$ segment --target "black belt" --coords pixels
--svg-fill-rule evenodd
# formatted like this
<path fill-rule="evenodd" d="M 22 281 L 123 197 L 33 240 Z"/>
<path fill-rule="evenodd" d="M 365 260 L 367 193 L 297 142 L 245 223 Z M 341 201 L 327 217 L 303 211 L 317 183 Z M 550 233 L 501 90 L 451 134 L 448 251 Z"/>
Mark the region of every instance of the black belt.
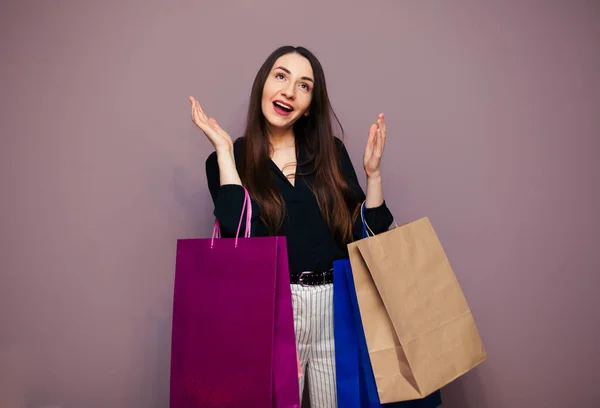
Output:
<path fill-rule="evenodd" d="M 306 271 L 298 273 L 291 273 L 290 280 L 291 284 L 299 284 L 303 286 L 311 286 L 316 285 L 329 284 L 333 283 L 333 269 L 326 271 L 318 272 L 310 271 Z"/>

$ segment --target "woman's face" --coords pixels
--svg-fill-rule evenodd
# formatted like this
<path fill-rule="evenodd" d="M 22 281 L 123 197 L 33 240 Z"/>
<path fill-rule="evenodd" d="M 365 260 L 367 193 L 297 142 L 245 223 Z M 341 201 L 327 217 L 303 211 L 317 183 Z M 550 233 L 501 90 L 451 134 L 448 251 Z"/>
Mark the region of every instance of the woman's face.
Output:
<path fill-rule="evenodd" d="M 307 115 L 312 99 L 312 92 L 314 84 L 313 71 L 309 60 L 297 53 L 290 53 L 280 57 L 273 66 L 264 85 L 261 105 L 263 114 L 270 126 L 275 129 L 288 129 L 303 115 Z"/>

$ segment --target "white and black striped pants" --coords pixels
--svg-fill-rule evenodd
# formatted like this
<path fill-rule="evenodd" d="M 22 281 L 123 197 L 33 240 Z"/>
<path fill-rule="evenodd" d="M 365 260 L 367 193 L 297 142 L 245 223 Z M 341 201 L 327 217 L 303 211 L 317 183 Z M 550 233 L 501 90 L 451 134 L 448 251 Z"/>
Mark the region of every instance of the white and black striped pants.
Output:
<path fill-rule="evenodd" d="M 309 395 L 311 408 L 337 408 L 335 355 L 334 336 L 333 305 L 333 284 L 329 284 L 310 286 L 306 286 L 291 284 L 294 315 L 294 323 L 299 356 L 304 376 L 300 378 L 300 393 L 302 397 L 304 386 L 304 378 L 308 377 Z"/>

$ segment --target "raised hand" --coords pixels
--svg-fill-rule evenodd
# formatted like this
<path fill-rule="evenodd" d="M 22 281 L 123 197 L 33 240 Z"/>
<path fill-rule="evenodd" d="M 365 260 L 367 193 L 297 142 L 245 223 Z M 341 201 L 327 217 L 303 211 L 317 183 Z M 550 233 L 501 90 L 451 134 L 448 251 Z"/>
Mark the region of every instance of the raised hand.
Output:
<path fill-rule="evenodd" d="M 233 151 L 233 143 L 231 138 L 218 124 L 214 118 L 208 118 L 195 98 L 190 95 L 189 100 L 191 104 L 191 115 L 193 123 L 197 125 L 205 134 L 217 152 L 218 151 L 226 151 L 230 152 Z"/>
<path fill-rule="evenodd" d="M 382 113 L 378 115 L 376 123 L 372 124 L 369 130 L 369 134 L 367 143 L 364 154 L 364 168 L 368 178 L 372 179 L 381 177 L 380 166 L 386 139 L 386 126 L 384 120 L 384 114 Z"/>

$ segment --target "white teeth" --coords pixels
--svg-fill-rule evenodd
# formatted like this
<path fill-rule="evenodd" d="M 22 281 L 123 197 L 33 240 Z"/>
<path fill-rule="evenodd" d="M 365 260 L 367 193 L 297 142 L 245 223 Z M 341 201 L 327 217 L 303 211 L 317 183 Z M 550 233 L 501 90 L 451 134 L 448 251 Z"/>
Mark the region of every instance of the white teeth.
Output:
<path fill-rule="evenodd" d="M 275 104 L 289 111 L 290 111 L 293 109 L 288 106 L 276 101 Z"/>

